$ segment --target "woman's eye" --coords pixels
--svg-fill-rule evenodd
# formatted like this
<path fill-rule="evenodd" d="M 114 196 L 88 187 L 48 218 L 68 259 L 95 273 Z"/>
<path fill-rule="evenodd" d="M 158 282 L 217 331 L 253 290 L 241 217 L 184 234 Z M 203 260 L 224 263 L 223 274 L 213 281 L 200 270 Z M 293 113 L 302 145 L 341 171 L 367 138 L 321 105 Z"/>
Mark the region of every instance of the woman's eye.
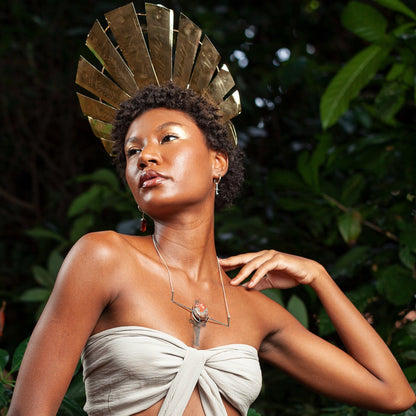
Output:
<path fill-rule="evenodd" d="M 162 138 L 161 143 L 164 143 L 172 141 L 178 138 L 178 137 L 174 135 L 169 134 L 167 135 L 166 135 Z"/>
<path fill-rule="evenodd" d="M 137 148 L 131 148 L 129 149 L 128 149 L 126 153 L 127 157 L 130 157 L 140 153 L 141 151 L 141 149 Z"/>

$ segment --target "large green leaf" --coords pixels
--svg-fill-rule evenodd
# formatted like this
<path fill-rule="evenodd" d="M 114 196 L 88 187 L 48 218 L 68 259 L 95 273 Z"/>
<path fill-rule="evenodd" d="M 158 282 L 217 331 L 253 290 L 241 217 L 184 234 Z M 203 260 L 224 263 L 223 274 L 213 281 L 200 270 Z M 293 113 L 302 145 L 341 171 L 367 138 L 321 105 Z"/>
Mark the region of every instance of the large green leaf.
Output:
<path fill-rule="evenodd" d="M 39 302 L 47 300 L 50 294 L 51 290 L 47 289 L 39 288 L 32 288 L 34 289 L 29 289 L 23 293 L 20 297 L 20 300 L 26 302 Z"/>
<path fill-rule="evenodd" d="M 395 305 L 400 306 L 406 305 L 411 299 L 416 290 L 416 280 L 413 279 L 410 271 L 397 264 L 394 264 L 380 271 L 377 275 L 376 287 L 379 293 L 383 294 L 387 299 L 390 302 Z"/>
<path fill-rule="evenodd" d="M 345 242 L 349 244 L 354 244 L 357 240 L 361 232 L 361 223 L 362 219 L 361 214 L 355 210 L 351 210 L 341 215 L 338 219 L 338 227 L 341 234 Z"/>
<path fill-rule="evenodd" d="M 81 182 L 85 182 L 100 183 L 109 185 L 112 189 L 119 189 L 120 183 L 116 175 L 113 170 L 107 169 L 99 169 L 91 174 L 85 175 L 81 175 L 76 179 Z"/>
<path fill-rule="evenodd" d="M 19 344 L 15 351 L 13 355 L 11 372 L 13 372 L 17 371 L 20 367 L 25 351 L 29 341 L 29 337 L 28 337 Z"/>
<path fill-rule="evenodd" d="M 342 16 L 342 23 L 346 28 L 360 37 L 369 42 L 374 42 L 380 40 L 385 34 L 388 22 L 381 13 L 369 5 L 360 2 L 352 1 L 345 7 Z"/>
<path fill-rule="evenodd" d="M 334 332 L 335 328 L 327 313 L 323 307 L 322 307 L 318 315 L 318 321 L 317 319 L 318 325 L 318 331 L 320 336 L 325 336 L 330 334 Z"/>
<path fill-rule="evenodd" d="M 64 259 L 62 255 L 56 250 L 53 250 L 49 256 L 48 259 L 48 270 L 55 281 L 55 279 L 60 269 Z"/>
<path fill-rule="evenodd" d="M 391 124 L 394 122 L 394 118 L 397 112 L 402 108 L 405 103 L 406 99 L 405 95 L 407 87 L 403 83 L 399 81 L 389 83 L 385 83 L 376 98 L 375 103 L 375 107 L 378 118 L 383 121 Z"/>
<path fill-rule="evenodd" d="M 90 229 L 94 223 L 94 218 L 93 214 L 89 213 L 80 216 L 74 221 L 70 231 L 70 241 L 73 242 L 77 241 L 79 238 L 85 234 L 90 231 Z"/>
<path fill-rule="evenodd" d="M 354 56 L 336 75 L 331 81 L 324 93 L 321 100 L 320 107 L 321 120 L 324 130 L 335 123 L 338 119 L 347 109 L 351 100 L 355 98 L 361 90 L 374 76 L 384 61 L 391 48 L 371 45 Z"/>
<path fill-rule="evenodd" d="M 317 137 L 319 140 L 318 144 L 314 150 L 311 155 L 307 150 L 301 153 L 298 159 L 297 167 L 298 171 L 301 175 L 305 182 L 310 185 L 315 192 L 319 192 L 319 169 L 324 163 L 326 159 L 328 149 L 331 143 L 331 136 L 327 134 L 322 134 Z"/>
<path fill-rule="evenodd" d="M 277 289 L 266 289 L 261 292 L 271 299 L 283 306 L 284 304 L 281 293 L 281 290 Z"/>
<path fill-rule="evenodd" d="M 401 246 L 399 252 L 399 258 L 403 265 L 412 270 L 416 263 L 416 258 L 415 254 L 413 254 L 408 246 Z"/>
<path fill-rule="evenodd" d="M 309 323 L 308 322 L 308 315 L 306 307 L 303 301 L 297 296 L 296 295 L 292 295 L 288 302 L 287 306 L 287 310 L 304 326 L 307 328 Z"/>
<path fill-rule="evenodd" d="M 403 246 L 407 246 L 410 250 L 416 253 L 416 226 L 412 224 L 406 224 L 406 228 L 403 229 L 400 234 L 399 240 L 400 242 Z"/>
<path fill-rule="evenodd" d="M 399 0 L 374 0 L 374 1 L 383 6 L 390 9 L 401 13 L 415 20 L 416 20 L 416 14 L 404 4 Z"/>
<path fill-rule="evenodd" d="M 61 242 L 65 242 L 65 240 L 61 235 L 56 232 L 43 228 L 39 227 L 35 227 L 25 232 L 30 236 L 35 239 L 50 239 L 55 240 Z"/>
<path fill-rule="evenodd" d="M 102 185 L 94 184 L 88 190 L 77 197 L 71 204 L 68 211 L 68 217 L 73 217 L 89 211 L 97 205 L 97 200 L 100 204 L 101 201 Z"/>
<path fill-rule="evenodd" d="M 50 272 L 42 267 L 35 264 L 32 268 L 32 273 L 36 282 L 40 285 L 46 287 L 50 287 L 50 289 L 53 285 L 55 280 L 54 276 L 51 276 Z"/>

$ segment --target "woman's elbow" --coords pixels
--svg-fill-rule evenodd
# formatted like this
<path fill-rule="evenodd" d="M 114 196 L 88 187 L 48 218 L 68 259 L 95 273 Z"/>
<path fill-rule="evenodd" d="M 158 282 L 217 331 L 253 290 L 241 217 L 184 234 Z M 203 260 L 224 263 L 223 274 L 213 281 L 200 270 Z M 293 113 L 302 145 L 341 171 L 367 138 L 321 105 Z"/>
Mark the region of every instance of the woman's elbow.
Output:
<path fill-rule="evenodd" d="M 416 402 L 416 398 L 415 393 L 411 390 L 409 385 L 408 391 L 404 392 L 403 390 L 400 394 L 396 394 L 392 397 L 389 398 L 389 402 L 386 404 L 387 408 L 385 411 L 392 414 L 400 413 L 404 412 L 413 406 Z"/>

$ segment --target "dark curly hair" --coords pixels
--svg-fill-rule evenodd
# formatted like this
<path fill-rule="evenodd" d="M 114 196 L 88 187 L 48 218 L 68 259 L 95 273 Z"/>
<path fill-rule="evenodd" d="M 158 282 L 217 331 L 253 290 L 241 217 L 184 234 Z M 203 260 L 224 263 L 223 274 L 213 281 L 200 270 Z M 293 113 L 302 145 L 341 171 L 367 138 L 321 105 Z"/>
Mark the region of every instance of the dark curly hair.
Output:
<path fill-rule="evenodd" d="M 115 154 L 115 163 L 121 175 L 125 179 L 126 160 L 124 150 L 124 143 L 126 135 L 131 123 L 140 115 L 150 109 L 161 108 L 179 110 L 189 115 L 195 122 L 204 135 L 209 148 L 227 154 L 229 164 L 227 173 L 219 183 L 219 194 L 216 198 L 215 205 L 216 210 L 231 204 L 239 192 L 244 179 L 244 168 L 243 164 L 244 154 L 240 148 L 234 144 L 228 136 L 227 129 L 221 122 L 221 118 L 216 107 L 203 97 L 190 89 L 184 89 L 169 83 L 162 86 L 150 85 L 141 89 L 130 99 L 123 103 L 117 113 L 111 135 L 114 141 L 113 150 Z"/>

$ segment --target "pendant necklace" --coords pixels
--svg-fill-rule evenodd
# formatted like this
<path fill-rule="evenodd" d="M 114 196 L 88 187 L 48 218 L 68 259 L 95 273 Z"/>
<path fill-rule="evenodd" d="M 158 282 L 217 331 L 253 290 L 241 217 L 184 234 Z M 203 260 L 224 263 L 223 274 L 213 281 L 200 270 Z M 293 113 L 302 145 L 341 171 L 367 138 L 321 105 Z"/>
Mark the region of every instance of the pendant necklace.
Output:
<path fill-rule="evenodd" d="M 198 300 L 195 300 L 194 304 L 191 308 L 174 300 L 174 290 L 170 270 L 160 251 L 154 235 L 152 235 L 153 244 L 158 255 L 161 261 L 165 267 L 168 275 L 171 291 L 171 302 L 184 309 L 190 312 L 191 316 L 189 322 L 194 326 L 194 345 L 198 347 L 199 345 L 199 336 L 201 327 L 205 327 L 208 322 L 210 322 L 224 326 L 229 328 L 230 322 L 230 315 L 221 271 L 218 259 L 217 260 L 219 276 L 221 284 L 224 300 L 227 316 L 227 323 L 221 322 L 213 318 L 209 317 L 206 305 Z"/>

